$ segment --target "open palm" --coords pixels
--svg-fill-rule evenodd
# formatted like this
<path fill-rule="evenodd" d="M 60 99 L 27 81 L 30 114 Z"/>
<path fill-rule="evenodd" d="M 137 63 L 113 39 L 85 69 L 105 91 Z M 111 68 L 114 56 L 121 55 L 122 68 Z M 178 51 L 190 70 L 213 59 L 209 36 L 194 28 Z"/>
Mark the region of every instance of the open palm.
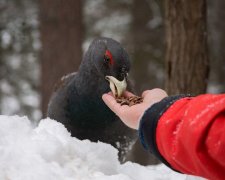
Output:
<path fill-rule="evenodd" d="M 143 101 L 142 103 L 131 106 L 131 107 L 127 105 L 122 105 L 122 106 L 118 103 L 116 101 L 112 94 L 112 93 L 105 94 L 102 96 L 103 100 L 110 109 L 118 116 L 119 116 L 122 121 L 129 127 L 134 129 L 138 129 L 139 123 L 141 117 L 145 111 L 147 109 L 150 107 L 155 103 L 160 101 L 167 96 L 166 92 L 160 89 L 155 89 L 151 90 L 147 90 L 142 93 Z M 126 97 L 134 96 L 135 95 L 130 92 L 126 91 L 124 94 L 125 98 Z"/>

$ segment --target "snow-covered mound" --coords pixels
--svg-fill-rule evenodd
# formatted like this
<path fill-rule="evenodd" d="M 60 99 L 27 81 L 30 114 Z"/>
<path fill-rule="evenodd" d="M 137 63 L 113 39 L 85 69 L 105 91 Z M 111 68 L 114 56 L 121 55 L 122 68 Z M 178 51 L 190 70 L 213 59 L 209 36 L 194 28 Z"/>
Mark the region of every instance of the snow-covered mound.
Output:
<path fill-rule="evenodd" d="M 70 136 L 70 135 L 63 125 L 55 121 L 48 119 L 41 120 L 37 127 L 34 127 L 26 117 L 10 116 L 0 116 L 0 179 L 3 180 L 70 180 L 87 180 L 91 179 L 96 180 L 129 180 L 170 179 L 187 179 L 187 176 L 172 171 L 163 165 L 145 167 L 134 163 L 129 162 L 121 165 L 117 158 L 117 150 L 111 146 L 100 142 L 96 143 L 93 143 L 87 140 L 81 141 Z"/>

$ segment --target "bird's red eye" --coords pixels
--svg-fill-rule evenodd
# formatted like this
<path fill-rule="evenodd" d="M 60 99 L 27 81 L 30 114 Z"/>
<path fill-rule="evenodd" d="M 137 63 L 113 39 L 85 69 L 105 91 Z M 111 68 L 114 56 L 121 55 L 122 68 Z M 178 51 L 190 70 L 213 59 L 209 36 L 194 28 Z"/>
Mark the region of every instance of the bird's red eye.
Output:
<path fill-rule="evenodd" d="M 111 52 L 108 50 L 106 50 L 104 57 L 104 61 L 110 64 L 111 65 L 115 64 L 114 63 Z"/>

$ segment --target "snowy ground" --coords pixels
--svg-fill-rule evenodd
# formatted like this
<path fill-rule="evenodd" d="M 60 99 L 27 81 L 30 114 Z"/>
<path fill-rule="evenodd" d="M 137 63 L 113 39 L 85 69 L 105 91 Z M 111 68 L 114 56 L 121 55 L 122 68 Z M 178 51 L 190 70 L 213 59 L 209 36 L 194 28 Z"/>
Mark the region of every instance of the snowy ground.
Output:
<path fill-rule="evenodd" d="M 87 140 L 83 141 L 73 138 L 61 124 L 49 119 L 42 120 L 37 127 L 34 127 L 26 117 L 10 116 L 0 116 L 0 179 L 4 180 L 83 180 L 144 180 L 155 179 L 159 180 L 163 179 L 168 180 L 175 180 L 197 179 L 194 177 L 183 175 L 172 171 L 163 165 L 145 167 L 134 163 L 128 162 L 121 165 L 117 159 L 117 150 L 111 146 L 103 143 L 93 143 Z"/>

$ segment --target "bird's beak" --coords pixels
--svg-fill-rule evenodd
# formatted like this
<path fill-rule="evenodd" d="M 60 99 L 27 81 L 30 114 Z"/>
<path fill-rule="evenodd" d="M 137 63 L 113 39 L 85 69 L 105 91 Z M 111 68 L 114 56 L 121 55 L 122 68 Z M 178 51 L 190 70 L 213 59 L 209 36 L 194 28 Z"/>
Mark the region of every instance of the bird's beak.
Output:
<path fill-rule="evenodd" d="M 121 81 L 120 81 L 114 77 L 112 76 L 105 76 L 105 79 L 109 81 L 110 88 L 115 98 L 116 97 L 121 97 L 124 91 L 126 90 L 127 86 L 126 78 L 124 77 L 125 78 Z"/>

